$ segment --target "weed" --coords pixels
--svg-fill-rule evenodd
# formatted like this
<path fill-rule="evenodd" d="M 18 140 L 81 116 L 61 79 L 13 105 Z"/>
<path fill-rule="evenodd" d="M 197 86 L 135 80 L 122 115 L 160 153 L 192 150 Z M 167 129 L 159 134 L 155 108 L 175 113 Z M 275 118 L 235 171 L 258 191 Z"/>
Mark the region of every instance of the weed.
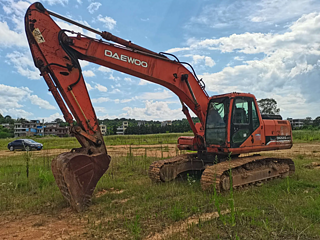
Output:
<path fill-rule="evenodd" d="M 140 215 L 136 214 L 136 215 L 133 221 L 130 222 L 126 221 L 127 228 L 130 230 L 133 235 L 134 239 L 140 239 L 141 237 L 141 231 L 142 231 L 140 223 Z"/>
<path fill-rule="evenodd" d="M 31 153 L 28 151 L 27 150 L 24 154 L 24 156 L 26 167 L 26 175 L 28 179 L 29 177 L 29 164 L 31 157 Z"/>
<path fill-rule="evenodd" d="M 287 193 L 290 194 L 290 180 L 288 175 L 286 178 L 287 189 Z"/>
<path fill-rule="evenodd" d="M 231 213 L 231 217 L 230 222 L 231 226 L 234 227 L 236 223 L 235 218 L 235 204 L 233 190 L 233 183 L 232 170 L 230 166 L 229 173 L 230 188 L 229 193 L 229 205 Z M 231 158 L 229 154 L 228 160 L 231 161 Z"/>
<path fill-rule="evenodd" d="M 169 216 L 173 221 L 177 221 L 181 220 L 184 216 L 183 210 L 181 205 L 177 203 L 175 203 L 171 208 L 169 212 Z"/>
<path fill-rule="evenodd" d="M 38 179 L 39 189 L 44 189 L 42 188 L 46 187 L 55 181 L 53 176 L 51 172 L 44 170 L 41 168 L 40 167 L 39 172 Z"/>
<path fill-rule="evenodd" d="M 187 181 L 189 185 L 191 185 L 195 183 L 196 181 L 193 176 L 191 176 L 188 172 L 187 175 Z"/>

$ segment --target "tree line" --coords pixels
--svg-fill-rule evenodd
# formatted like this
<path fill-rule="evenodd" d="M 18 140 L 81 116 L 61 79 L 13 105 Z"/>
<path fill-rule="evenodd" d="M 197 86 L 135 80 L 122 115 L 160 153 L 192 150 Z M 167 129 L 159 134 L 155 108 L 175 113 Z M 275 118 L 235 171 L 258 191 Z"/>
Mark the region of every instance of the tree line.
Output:
<path fill-rule="evenodd" d="M 98 119 L 99 123 L 107 126 L 107 135 L 115 135 L 117 132 L 117 128 L 122 126 L 123 122 L 126 121 L 128 122 L 128 126 L 126 130 L 125 129 L 125 134 L 150 134 L 165 133 L 186 132 L 191 131 L 191 128 L 187 120 L 188 119 L 176 120 L 172 121 L 170 125 L 161 126 L 161 121 L 145 121 L 132 119 L 120 118 L 121 119 L 115 118 L 117 119 L 106 119 L 102 120 Z M 0 138 L 7 138 L 14 137 L 14 123 L 24 122 L 28 120 L 22 118 L 13 119 L 10 115 L 3 116 L 1 113 L 0 116 Z M 277 107 L 277 103 L 275 99 L 269 98 L 257 100 L 261 114 L 268 114 L 275 115 L 280 113 L 280 109 Z M 320 129 L 320 116 L 319 116 L 312 121 L 311 122 L 311 118 L 306 118 L 304 122 L 304 126 L 298 129 Z M 53 121 L 57 123 L 62 127 L 70 125 L 63 120 L 58 118 Z M 193 117 L 192 119 L 194 123 L 199 122 L 199 120 L 197 117 Z M 1 124 L 9 124 L 10 127 L 4 126 Z M 76 125 L 76 122 L 73 123 Z"/>

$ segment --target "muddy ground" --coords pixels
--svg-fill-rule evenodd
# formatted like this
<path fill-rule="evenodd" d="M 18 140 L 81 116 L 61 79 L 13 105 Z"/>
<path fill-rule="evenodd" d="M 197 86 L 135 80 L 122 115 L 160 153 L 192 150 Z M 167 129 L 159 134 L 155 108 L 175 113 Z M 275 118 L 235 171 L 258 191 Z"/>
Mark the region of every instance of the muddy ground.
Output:
<path fill-rule="evenodd" d="M 83 239 L 85 235 L 87 222 L 69 209 L 63 209 L 61 212 L 56 214 L 56 216 L 48 216 L 43 214 L 24 216 L 25 215 L 0 217 L 0 239 L 22 239 L 26 240 L 37 239 Z M 146 153 L 148 157 L 156 156 L 154 157 L 172 157 L 179 153 L 176 148 L 176 144 L 170 144 L 166 145 L 135 145 L 109 146 L 107 147 L 109 155 L 114 156 L 125 156 L 130 153 L 135 156 L 144 156 Z M 272 154 L 276 154 L 282 157 L 298 157 L 299 155 L 306 156 L 320 157 L 320 143 L 300 143 L 294 145 L 292 149 L 271 152 Z M 147 239 L 162 239 L 167 237 L 170 232 L 174 232 L 176 231 L 171 229 L 178 225 L 180 229 L 184 227 L 188 221 L 193 221 L 192 216 L 191 218 L 177 223 L 167 229 L 162 233 L 147 237 Z M 49 149 L 51 150 L 32 151 L 32 154 L 42 156 L 54 156 L 60 153 L 68 151 L 65 149 Z M 22 151 L 11 152 L 7 150 L 0 151 L 0 161 L 7 156 L 26 154 Z M 205 219 L 217 217 L 217 213 L 213 213 L 202 217 Z M 122 194 L 121 190 L 115 190 L 114 194 Z M 104 194 L 104 191 L 95 195 L 98 197 Z M 108 191 L 113 191 L 113 189 L 109 189 Z"/>

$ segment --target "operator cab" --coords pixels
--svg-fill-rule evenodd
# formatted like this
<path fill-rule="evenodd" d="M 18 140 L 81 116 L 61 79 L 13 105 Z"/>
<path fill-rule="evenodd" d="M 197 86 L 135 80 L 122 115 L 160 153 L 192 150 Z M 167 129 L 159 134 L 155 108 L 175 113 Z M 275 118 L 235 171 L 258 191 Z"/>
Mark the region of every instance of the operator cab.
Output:
<path fill-rule="evenodd" d="M 236 148 L 240 146 L 245 140 L 249 138 L 252 134 L 260 125 L 255 98 L 250 94 L 232 93 L 214 97 L 209 101 L 207 115 L 205 133 L 205 139 L 208 146 L 213 145 L 217 145 L 220 147 L 227 147 Z"/>

